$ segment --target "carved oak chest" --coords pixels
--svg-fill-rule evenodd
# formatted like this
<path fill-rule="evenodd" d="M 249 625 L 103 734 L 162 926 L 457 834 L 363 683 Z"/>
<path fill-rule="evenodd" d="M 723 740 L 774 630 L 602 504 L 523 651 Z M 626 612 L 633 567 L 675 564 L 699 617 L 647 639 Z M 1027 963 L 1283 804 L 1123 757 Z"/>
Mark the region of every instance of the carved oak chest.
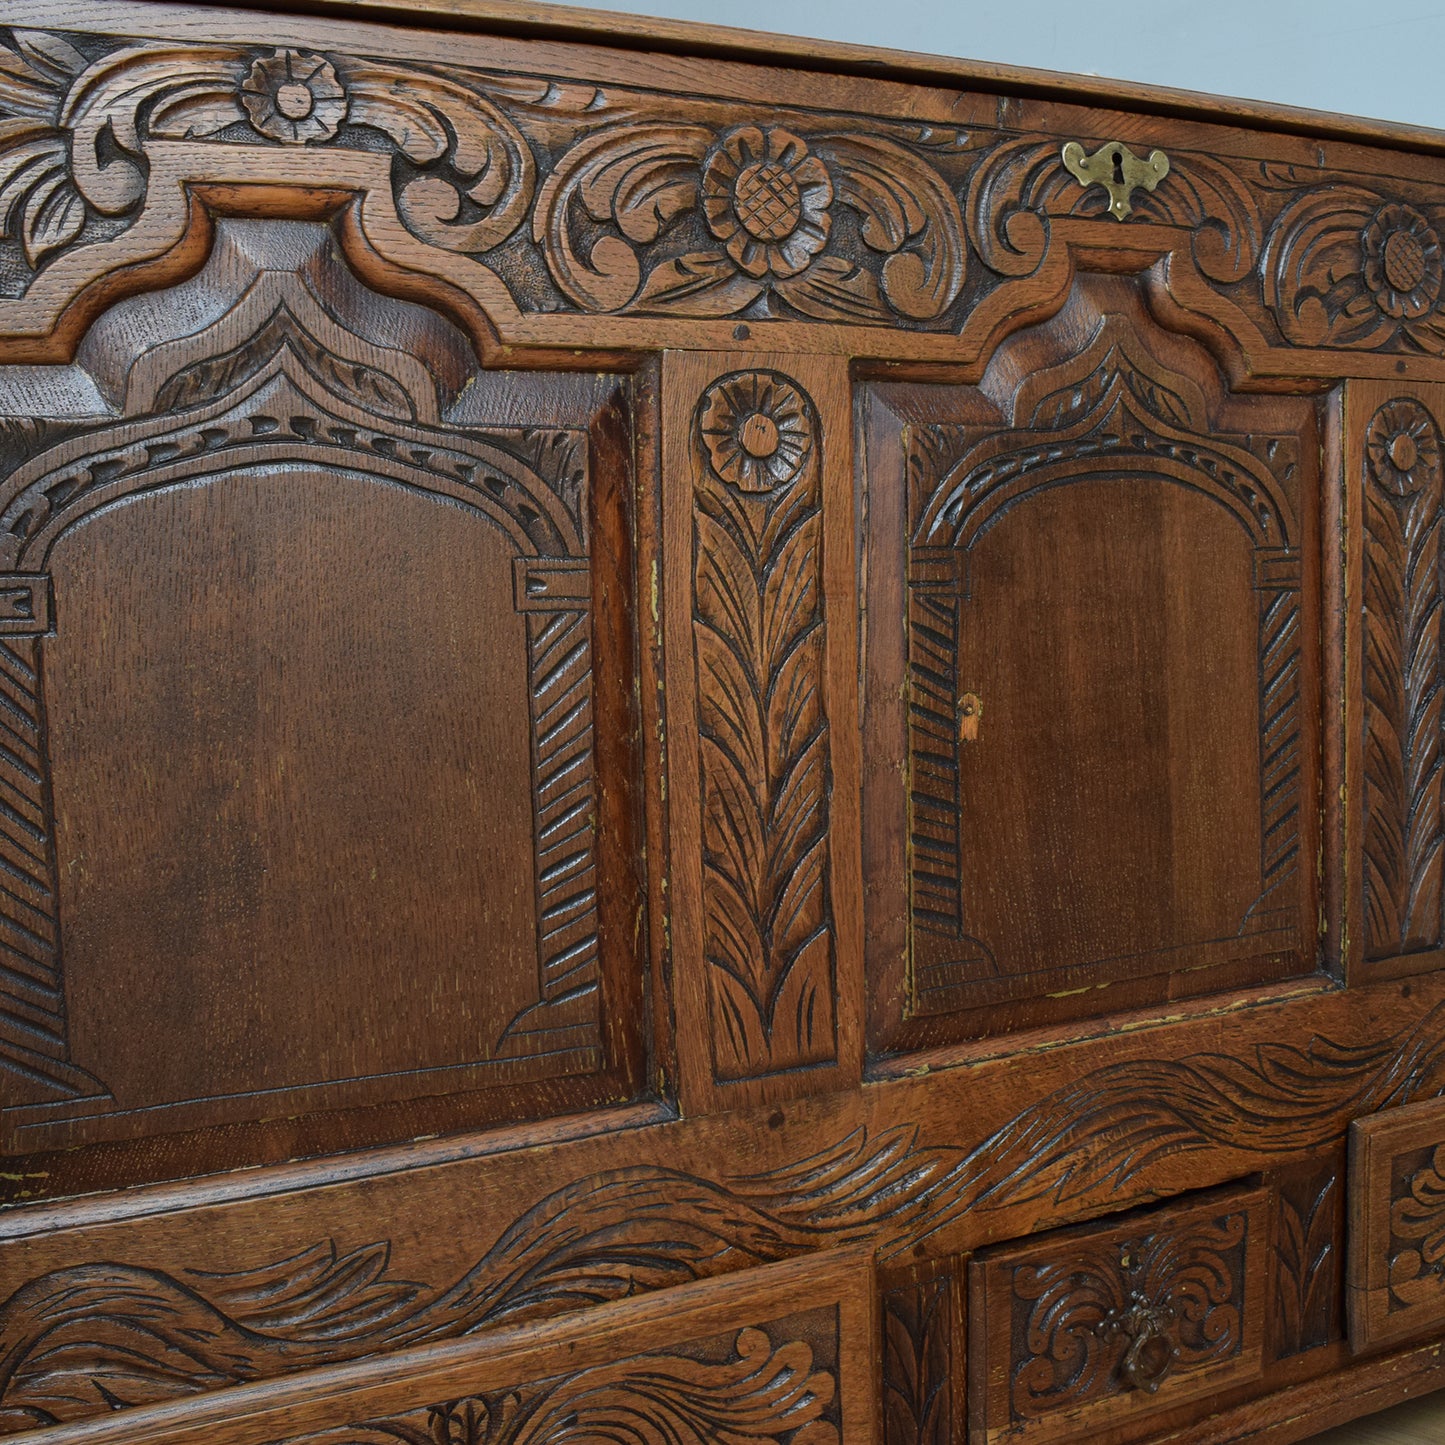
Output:
<path fill-rule="evenodd" d="M 480 1 L 303 4 L 304 14 L 90 0 L 8 0 L 0 31 L 0 1431 L 19 1441 L 257 1445 L 1002 1445 L 1284 1442 L 1445 1382 L 1445 867 L 1441 521 L 1445 502 L 1445 135 L 1084 81 Z"/>

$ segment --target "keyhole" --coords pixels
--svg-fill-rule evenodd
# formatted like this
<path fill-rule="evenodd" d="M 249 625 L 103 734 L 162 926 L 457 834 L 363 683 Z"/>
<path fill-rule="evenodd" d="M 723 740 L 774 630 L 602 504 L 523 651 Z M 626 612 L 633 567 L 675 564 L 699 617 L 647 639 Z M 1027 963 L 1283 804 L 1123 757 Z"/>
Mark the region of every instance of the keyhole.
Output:
<path fill-rule="evenodd" d="M 1123 158 L 1121 151 L 1115 150 L 1111 157 L 1113 165 L 1113 179 L 1115 184 L 1122 185 L 1125 181 L 1122 164 Z"/>

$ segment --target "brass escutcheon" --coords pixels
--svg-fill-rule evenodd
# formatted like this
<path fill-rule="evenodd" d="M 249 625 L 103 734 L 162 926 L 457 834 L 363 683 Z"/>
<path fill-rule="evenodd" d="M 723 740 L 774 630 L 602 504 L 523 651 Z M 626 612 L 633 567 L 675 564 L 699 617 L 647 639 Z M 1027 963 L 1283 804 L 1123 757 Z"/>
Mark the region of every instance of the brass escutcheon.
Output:
<path fill-rule="evenodd" d="M 1169 172 L 1170 164 L 1166 155 L 1158 149 L 1152 150 L 1146 160 L 1140 160 L 1123 142 L 1109 142 L 1092 155 L 1087 155 L 1081 143 L 1071 141 L 1064 145 L 1061 154 L 1063 165 L 1082 186 L 1101 185 L 1108 192 L 1110 199 L 1109 211 L 1121 222 L 1132 212 L 1131 195 L 1137 189 L 1152 191 Z"/>

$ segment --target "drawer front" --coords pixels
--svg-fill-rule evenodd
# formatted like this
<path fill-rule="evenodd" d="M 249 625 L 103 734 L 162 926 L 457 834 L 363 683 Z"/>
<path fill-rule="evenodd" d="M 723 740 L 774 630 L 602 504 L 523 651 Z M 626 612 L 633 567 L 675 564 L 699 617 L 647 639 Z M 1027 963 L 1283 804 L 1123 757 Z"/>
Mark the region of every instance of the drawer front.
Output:
<path fill-rule="evenodd" d="M 1084 1227 L 1059 1231 L 988 1251 L 970 1269 L 970 1436 L 975 1445 L 1001 1440 L 1041 1442 L 1076 1438 L 1096 1420 L 1117 1427 L 1136 1415 L 1143 1431 L 1151 1414 L 1197 1394 L 1253 1380 L 1261 1374 L 1264 1270 L 1267 1242 L 1267 1191 L 1229 1192 Z"/>
<path fill-rule="evenodd" d="M 200 1399 L 128 1410 L 84 1426 L 89 1445 L 191 1445 L 222 1438 L 230 1445 L 394 1445 L 398 1442 L 442 1442 L 446 1445 L 551 1445 L 607 1439 L 666 1440 L 681 1445 L 746 1440 L 751 1445 L 867 1445 L 874 1437 L 872 1264 L 867 1250 L 827 1252 L 572 1313 L 559 1319 L 492 1332 L 477 1339 L 394 1353 L 372 1360 L 214 1392 Z"/>
<path fill-rule="evenodd" d="M 1445 1102 L 1433 1099 L 1355 1121 L 1351 1127 L 1348 1320 L 1350 1344 L 1357 1353 L 1439 1331 L 1445 1324 Z"/>

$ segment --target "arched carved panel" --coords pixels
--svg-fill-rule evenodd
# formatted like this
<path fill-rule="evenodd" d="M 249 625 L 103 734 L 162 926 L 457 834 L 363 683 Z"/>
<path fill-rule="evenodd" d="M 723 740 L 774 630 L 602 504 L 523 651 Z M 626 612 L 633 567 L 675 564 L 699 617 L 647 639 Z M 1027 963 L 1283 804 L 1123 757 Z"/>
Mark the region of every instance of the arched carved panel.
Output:
<path fill-rule="evenodd" d="M 0 553 L 8 560 L 0 632 L 7 735 L 0 848 L 13 885 L 0 890 L 6 1148 L 19 1150 L 482 1090 L 475 1108 L 536 1109 L 518 1089 L 564 1079 L 579 1099 L 635 1067 L 635 1024 L 604 1033 L 604 1001 L 632 998 L 640 971 L 625 944 L 606 961 L 607 933 L 639 906 L 600 849 L 632 855 L 630 814 L 605 816 L 594 737 L 599 707 L 616 728 L 627 710 L 627 665 L 604 651 L 605 683 L 594 654 L 593 528 L 616 529 L 626 476 L 599 446 L 588 387 L 561 385 L 535 425 L 472 420 L 502 378 L 480 381 L 461 334 L 435 315 L 367 294 L 341 263 L 324 226 L 230 222 L 202 275 L 174 292 L 136 298 L 96 325 L 68 375 L 93 375 L 96 401 L 113 407 L 22 462 L 0 486 Z M 158 997 L 169 1001 L 172 1036 L 159 1054 L 145 1031 Z M 620 602 L 631 580 L 617 575 L 606 584 Z"/>
<path fill-rule="evenodd" d="M 879 388 L 891 414 L 870 439 L 875 597 L 902 584 L 903 630 L 876 629 L 872 685 L 904 689 L 903 710 L 874 709 L 873 749 L 906 748 L 906 797 L 881 779 L 873 790 L 874 867 L 900 868 L 906 880 L 906 929 L 880 916 L 872 929 L 875 968 L 905 967 L 892 1026 L 921 1041 L 956 1030 L 1001 1031 L 1027 1002 L 1031 1018 L 1116 1007 L 1121 996 L 1143 999 L 1313 971 L 1316 950 L 1310 921 L 1314 728 L 1310 505 L 1314 443 L 1309 403 L 1232 403 L 1183 344 L 1146 317 L 1132 285 L 1086 281 L 1057 321 L 1006 344 L 978 389 Z M 889 852 L 887 829 L 902 827 L 907 849 Z M 895 486 L 907 501 L 878 503 Z"/>

